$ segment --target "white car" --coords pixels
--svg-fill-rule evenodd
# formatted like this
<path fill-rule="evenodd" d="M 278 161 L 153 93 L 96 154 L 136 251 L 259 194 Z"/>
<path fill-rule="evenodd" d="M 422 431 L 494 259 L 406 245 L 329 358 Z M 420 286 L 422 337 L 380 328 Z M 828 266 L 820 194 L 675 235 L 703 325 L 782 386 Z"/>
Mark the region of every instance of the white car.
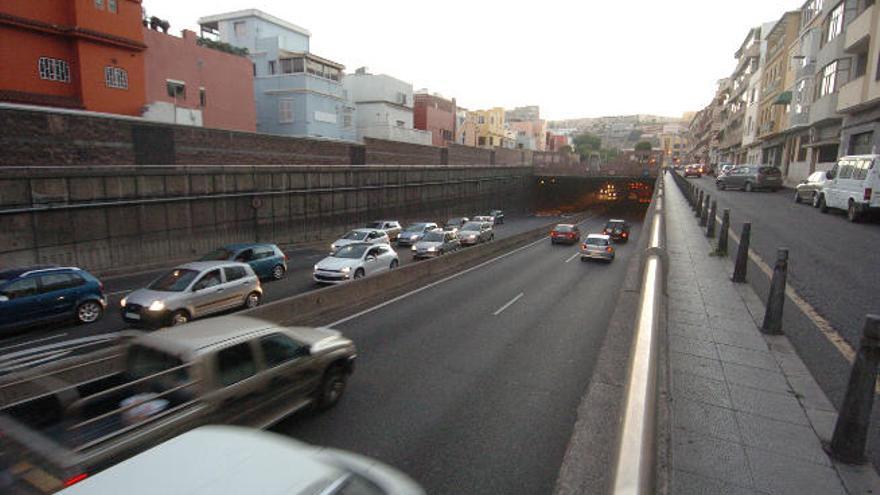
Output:
<path fill-rule="evenodd" d="M 331 253 L 346 245 L 357 243 L 382 244 L 389 244 L 390 240 L 388 234 L 384 231 L 379 229 L 365 228 L 351 230 L 339 239 L 333 242 L 330 247 Z"/>
<path fill-rule="evenodd" d="M 822 186 L 817 205 L 824 214 L 831 208 L 847 211 L 847 218 L 852 222 L 858 222 L 866 212 L 880 210 L 880 175 L 877 165 L 880 160 L 880 155 L 852 155 L 840 158 L 832 170 L 827 173 L 827 179 Z"/>
<path fill-rule="evenodd" d="M 355 243 L 344 246 L 317 263 L 314 267 L 313 278 L 315 282 L 334 284 L 373 275 L 394 269 L 399 265 L 399 257 L 389 244 L 383 244 Z"/>
<path fill-rule="evenodd" d="M 154 494 L 231 495 L 258 493 L 266 495 L 331 494 L 349 493 L 376 494 L 423 495 L 424 491 L 408 476 L 380 462 L 349 452 L 310 445 L 276 434 L 239 427 L 214 425 L 198 428 L 182 434 L 83 480 L 61 491 L 59 495 L 150 495 Z"/>

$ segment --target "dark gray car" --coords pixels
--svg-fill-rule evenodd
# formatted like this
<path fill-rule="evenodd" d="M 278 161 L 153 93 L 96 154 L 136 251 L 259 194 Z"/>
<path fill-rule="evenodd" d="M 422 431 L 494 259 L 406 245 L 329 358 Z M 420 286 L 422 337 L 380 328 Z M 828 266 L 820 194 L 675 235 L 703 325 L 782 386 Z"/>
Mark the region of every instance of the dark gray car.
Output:
<path fill-rule="evenodd" d="M 827 180 L 826 172 L 822 171 L 816 171 L 796 186 L 794 200 L 797 204 L 806 201 L 814 207 L 818 209 L 821 189 Z"/>
<path fill-rule="evenodd" d="M 767 189 L 775 191 L 782 187 L 782 177 L 779 168 L 773 166 L 753 165 L 738 165 L 727 173 L 716 178 L 716 186 L 719 190 L 730 189 L 740 189 L 749 192 L 758 189 Z"/>

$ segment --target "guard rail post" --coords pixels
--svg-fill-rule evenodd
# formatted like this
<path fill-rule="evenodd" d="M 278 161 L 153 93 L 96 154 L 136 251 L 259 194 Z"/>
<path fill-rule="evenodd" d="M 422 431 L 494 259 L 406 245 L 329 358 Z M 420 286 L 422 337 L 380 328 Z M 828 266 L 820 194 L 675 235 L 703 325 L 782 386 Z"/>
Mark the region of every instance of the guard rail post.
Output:
<path fill-rule="evenodd" d="M 732 278 L 732 281 L 736 283 L 745 283 L 746 279 L 748 259 L 749 258 L 748 254 L 750 241 L 750 234 L 751 226 L 750 222 L 745 222 L 743 225 Z"/>
<path fill-rule="evenodd" d="M 718 243 L 716 251 L 718 255 L 726 256 L 728 249 L 728 232 L 730 224 L 730 209 L 724 208 L 722 215 L 722 221 L 720 229 Z"/>

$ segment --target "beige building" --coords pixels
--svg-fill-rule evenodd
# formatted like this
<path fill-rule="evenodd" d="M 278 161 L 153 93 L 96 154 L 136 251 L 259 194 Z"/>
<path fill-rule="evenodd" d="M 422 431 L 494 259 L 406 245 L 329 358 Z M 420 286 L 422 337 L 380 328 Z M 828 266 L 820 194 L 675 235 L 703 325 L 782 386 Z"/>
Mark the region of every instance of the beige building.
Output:
<path fill-rule="evenodd" d="M 496 107 L 486 110 L 478 110 L 471 112 L 476 123 L 476 138 L 478 147 L 484 147 L 488 148 L 504 146 L 505 141 L 508 137 L 505 130 L 505 110 L 500 107 Z"/>
<path fill-rule="evenodd" d="M 847 53 L 852 55 L 854 69 L 851 79 L 839 89 L 837 108 L 844 116 L 841 131 L 840 154 L 880 153 L 880 8 L 872 2 L 861 0 L 852 20 L 847 26 L 844 41 L 844 48 Z"/>
<path fill-rule="evenodd" d="M 801 11 L 791 11 L 784 14 L 767 35 L 766 40 L 767 46 L 766 65 L 762 71 L 761 92 L 758 119 L 758 137 L 762 142 L 762 164 L 780 166 L 782 162 L 785 137 L 784 133 L 788 129 L 791 98 L 790 88 L 794 82 L 795 72 L 790 61 L 790 48 L 797 38 L 800 26 Z"/>

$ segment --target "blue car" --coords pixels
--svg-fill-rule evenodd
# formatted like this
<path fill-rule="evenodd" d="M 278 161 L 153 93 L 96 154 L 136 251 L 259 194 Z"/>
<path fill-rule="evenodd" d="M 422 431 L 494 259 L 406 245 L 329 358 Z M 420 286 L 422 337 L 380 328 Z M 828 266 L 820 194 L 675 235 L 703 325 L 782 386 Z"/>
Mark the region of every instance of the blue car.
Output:
<path fill-rule="evenodd" d="M 96 322 L 102 317 L 107 306 L 107 300 L 103 291 L 103 284 L 91 274 L 81 269 L 72 267 L 38 266 L 34 267 L 10 269 L 0 271 L 0 330 L 16 329 L 47 322 L 72 319 L 83 324 Z"/>
<path fill-rule="evenodd" d="M 199 261 L 234 261 L 246 263 L 250 265 L 259 278 L 279 280 L 285 276 L 288 267 L 287 263 L 288 258 L 278 246 L 271 244 L 231 244 L 217 249 L 202 257 Z"/>

